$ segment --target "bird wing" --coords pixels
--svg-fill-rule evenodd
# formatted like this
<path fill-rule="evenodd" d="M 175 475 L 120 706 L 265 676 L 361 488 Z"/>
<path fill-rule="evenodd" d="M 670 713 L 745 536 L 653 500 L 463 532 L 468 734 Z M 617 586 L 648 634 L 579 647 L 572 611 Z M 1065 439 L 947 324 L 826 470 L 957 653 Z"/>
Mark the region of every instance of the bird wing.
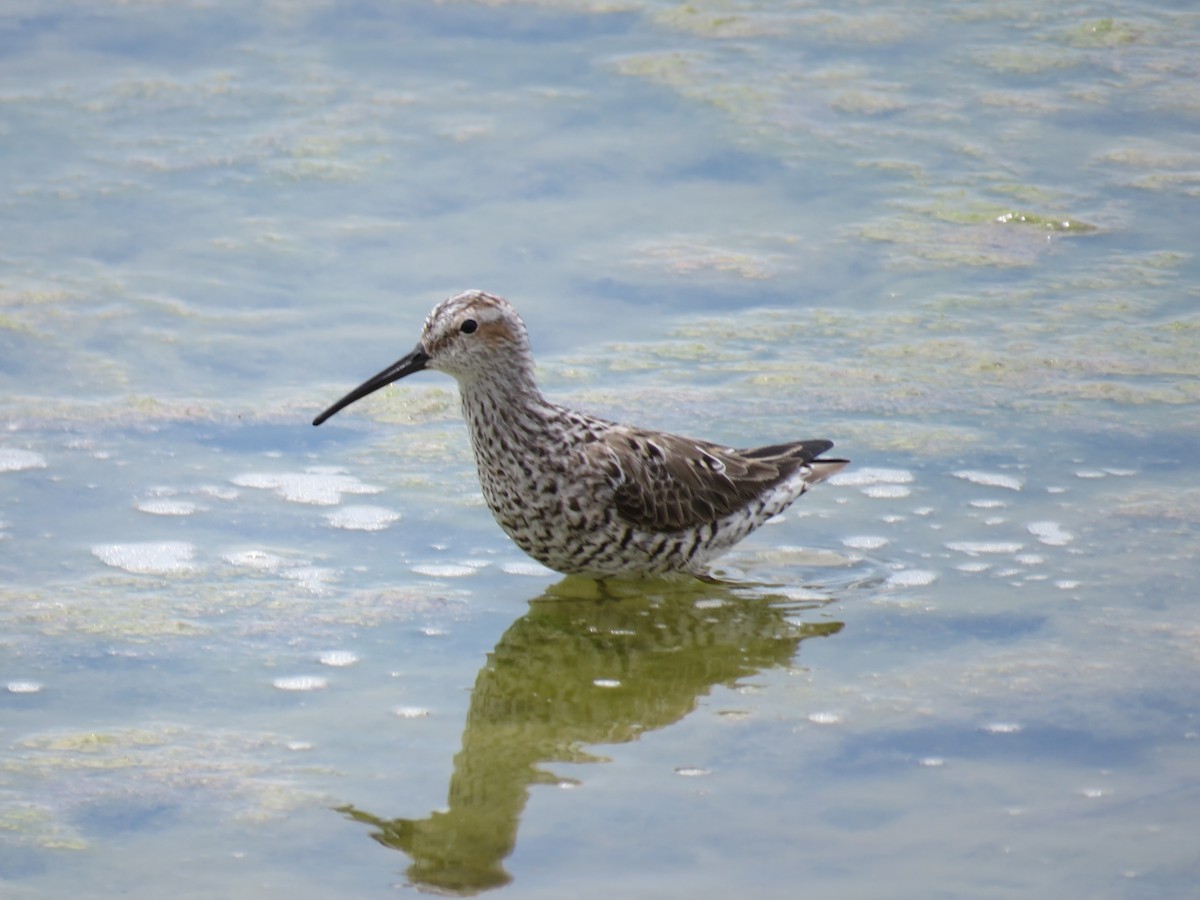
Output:
<path fill-rule="evenodd" d="M 714 522 L 744 507 L 833 445 L 828 441 L 814 440 L 746 450 L 736 450 L 677 436 L 617 426 L 602 438 L 603 450 L 608 459 L 615 505 L 619 515 L 631 524 L 647 530 L 670 532 Z"/>

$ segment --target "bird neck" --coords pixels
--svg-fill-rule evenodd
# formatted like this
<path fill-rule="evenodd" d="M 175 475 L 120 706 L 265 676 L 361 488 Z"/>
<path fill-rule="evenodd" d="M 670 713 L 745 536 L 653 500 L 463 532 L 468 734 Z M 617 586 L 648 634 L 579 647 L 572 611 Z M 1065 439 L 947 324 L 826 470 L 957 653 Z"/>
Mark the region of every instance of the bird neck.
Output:
<path fill-rule="evenodd" d="M 544 419 L 556 407 L 543 397 L 536 383 L 531 362 L 527 365 L 508 367 L 502 372 L 482 377 L 459 380 L 459 386 L 464 416 L 471 425 L 485 421 L 493 425 L 503 422 L 519 426 L 533 426 Z"/>

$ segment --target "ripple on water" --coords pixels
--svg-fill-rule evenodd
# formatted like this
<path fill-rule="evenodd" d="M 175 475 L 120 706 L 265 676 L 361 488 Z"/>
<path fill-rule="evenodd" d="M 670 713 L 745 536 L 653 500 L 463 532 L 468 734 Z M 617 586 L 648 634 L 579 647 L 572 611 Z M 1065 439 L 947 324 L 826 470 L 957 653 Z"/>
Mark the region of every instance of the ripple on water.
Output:
<path fill-rule="evenodd" d="M 1024 483 L 1023 479 L 1002 473 L 988 472 L 973 470 L 961 470 L 952 473 L 953 477 L 965 480 L 975 484 L 992 487 L 997 487 L 1017 491 L 1022 490 Z"/>
<path fill-rule="evenodd" d="M 384 529 L 401 518 L 398 512 L 384 507 L 365 505 L 348 505 L 326 514 L 326 518 L 331 526 L 348 530 L 377 531 Z"/>
<path fill-rule="evenodd" d="M 506 574 L 520 576 L 549 577 L 555 577 L 557 573 L 545 566 L 533 561 L 515 561 L 502 564 L 500 568 Z"/>
<path fill-rule="evenodd" d="M 875 499 L 900 499 L 905 498 L 911 495 L 911 490 L 907 486 L 895 484 L 872 484 L 861 487 L 861 492 L 866 496 Z"/>
<path fill-rule="evenodd" d="M 284 577 L 298 583 L 300 587 L 313 593 L 320 593 L 326 584 L 334 580 L 337 574 L 336 570 L 328 567 L 306 566 L 300 566 L 282 572 Z"/>
<path fill-rule="evenodd" d="M 1026 529 L 1042 543 L 1051 546 L 1064 546 L 1074 541 L 1074 535 L 1063 529 L 1059 523 L 1051 521 L 1031 522 Z"/>
<path fill-rule="evenodd" d="M 850 549 L 863 550 L 875 550 L 883 547 L 891 542 L 888 538 L 880 536 L 873 536 L 864 535 L 860 536 L 850 536 L 842 539 L 842 544 Z"/>
<path fill-rule="evenodd" d="M 799 603 L 824 602 L 830 598 L 826 592 L 798 585 L 785 585 L 773 589 L 773 593 L 777 594 L 785 600 Z"/>
<path fill-rule="evenodd" d="M 861 487 L 866 485 L 883 484 L 910 484 L 916 479 L 910 470 L 878 467 L 863 467 L 855 469 L 844 470 L 832 476 L 826 482 L 833 485 Z"/>
<path fill-rule="evenodd" d="M 155 542 L 95 545 L 91 552 L 107 565 L 137 574 L 154 574 L 161 575 L 180 574 L 192 571 L 197 568 L 193 562 L 194 546 L 188 542 L 167 541 Z"/>
<path fill-rule="evenodd" d="M 250 550 L 231 553 L 224 556 L 224 560 L 234 566 L 262 571 L 275 571 L 287 565 L 288 561 L 277 555 L 262 550 Z"/>
<path fill-rule="evenodd" d="M 399 718 L 406 719 L 417 719 L 431 716 L 431 711 L 427 708 L 415 706 L 403 706 L 393 709 L 393 715 Z"/>
<path fill-rule="evenodd" d="M 298 692 L 321 690 L 327 687 L 328 681 L 324 676 L 288 676 L 276 678 L 271 684 L 278 690 Z"/>
<path fill-rule="evenodd" d="M 210 497 L 226 501 L 236 500 L 240 496 L 240 492 L 233 488 L 215 485 L 203 485 L 197 489 L 197 493 Z"/>
<path fill-rule="evenodd" d="M 382 492 L 382 488 L 367 484 L 335 467 L 310 467 L 299 473 L 244 473 L 231 479 L 236 486 L 272 490 L 280 497 L 291 502 L 319 505 L 335 505 L 340 503 L 343 494 L 374 494 Z"/>
<path fill-rule="evenodd" d="M 957 541 L 944 544 L 947 549 L 973 556 L 983 554 L 1011 554 L 1019 552 L 1025 546 L 1019 542 L 999 541 Z"/>
<path fill-rule="evenodd" d="M 0 448 L 0 472 L 20 471 L 24 470 L 46 468 L 47 462 L 42 454 L 32 451 L 10 448 Z"/>
<path fill-rule="evenodd" d="M 352 651 L 337 650 L 321 652 L 318 656 L 318 662 L 323 665 L 334 667 L 346 667 L 354 665 L 360 661 L 360 657 Z"/>
<path fill-rule="evenodd" d="M 173 499 L 151 499 L 135 501 L 135 508 L 141 512 L 154 515 L 171 516 L 184 516 L 193 514 L 200 508 L 193 501 Z"/>
<path fill-rule="evenodd" d="M 933 570 L 915 569 L 908 569 L 890 574 L 884 586 L 895 588 L 920 587 L 931 584 L 939 578 L 939 573 Z"/>
<path fill-rule="evenodd" d="M 480 567 L 466 564 L 452 563 L 444 563 L 442 564 L 418 564 L 410 567 L 413 573 L 430 577 L 442 578 L 465 577 L 476 573 Z"/>
<path fill-rule="evenodd" d="M 818 711 L 810 714 L 806 717 L 809 722 L 821 725 L 834 725 L 843 723 L 843 716 L 839 713 L 831 711 Z"/>

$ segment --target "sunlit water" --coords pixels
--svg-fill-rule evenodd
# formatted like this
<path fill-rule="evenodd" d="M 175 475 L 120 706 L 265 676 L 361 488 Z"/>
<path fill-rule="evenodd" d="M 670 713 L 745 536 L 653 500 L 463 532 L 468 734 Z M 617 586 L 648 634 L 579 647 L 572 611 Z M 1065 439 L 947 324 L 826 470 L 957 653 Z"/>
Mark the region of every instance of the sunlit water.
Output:
<path fill-rule="evenodd" d="M 1188 897 L 1200 876 L 1195 840 L 1200 789 L 1200 608 L 1196 605 L 1200 343 L 1196 230 L 1200 190 L 1200 16 L 1183 5 L 905 4 L 661 3 L 85 3 L 15 0 L 0 27 L 0 424 L 0 894 L 16 897 L 387 896 L 400 889 L 538 897 Z M 312 429 L 312 414 L 412 347 L 429 306 L 468 286 L 508 295 L 528 321 L 548 394 L 596 413 L 739 445 L 828 436 L 855 464 L 720 561 L 721 584 L 595 585 L 556 577 L 520 555 L 483 507 L 450 381 L 416 377 Z"/>

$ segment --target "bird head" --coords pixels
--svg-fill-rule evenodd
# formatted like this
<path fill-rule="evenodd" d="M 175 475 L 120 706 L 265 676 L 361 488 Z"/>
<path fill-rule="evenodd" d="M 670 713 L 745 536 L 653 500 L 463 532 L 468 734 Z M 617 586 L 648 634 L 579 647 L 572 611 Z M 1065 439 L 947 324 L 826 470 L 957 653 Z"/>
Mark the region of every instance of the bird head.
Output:
<path fill-rule="evenodd" d="M 451 297 L 436 306 L 426 319 L 420 342 L 411 352 L 364 382 L 321 413 L 312 423 L 317 426 L 345 407 L 385 386 L 416 372 L 429 369 L 445 372 L 464 385 L 481 379 L 515 380 L 527 378 L 532 383 L 533 362 L 525 325 L 511 304 L 506 299 L 473 289 Z"/>

